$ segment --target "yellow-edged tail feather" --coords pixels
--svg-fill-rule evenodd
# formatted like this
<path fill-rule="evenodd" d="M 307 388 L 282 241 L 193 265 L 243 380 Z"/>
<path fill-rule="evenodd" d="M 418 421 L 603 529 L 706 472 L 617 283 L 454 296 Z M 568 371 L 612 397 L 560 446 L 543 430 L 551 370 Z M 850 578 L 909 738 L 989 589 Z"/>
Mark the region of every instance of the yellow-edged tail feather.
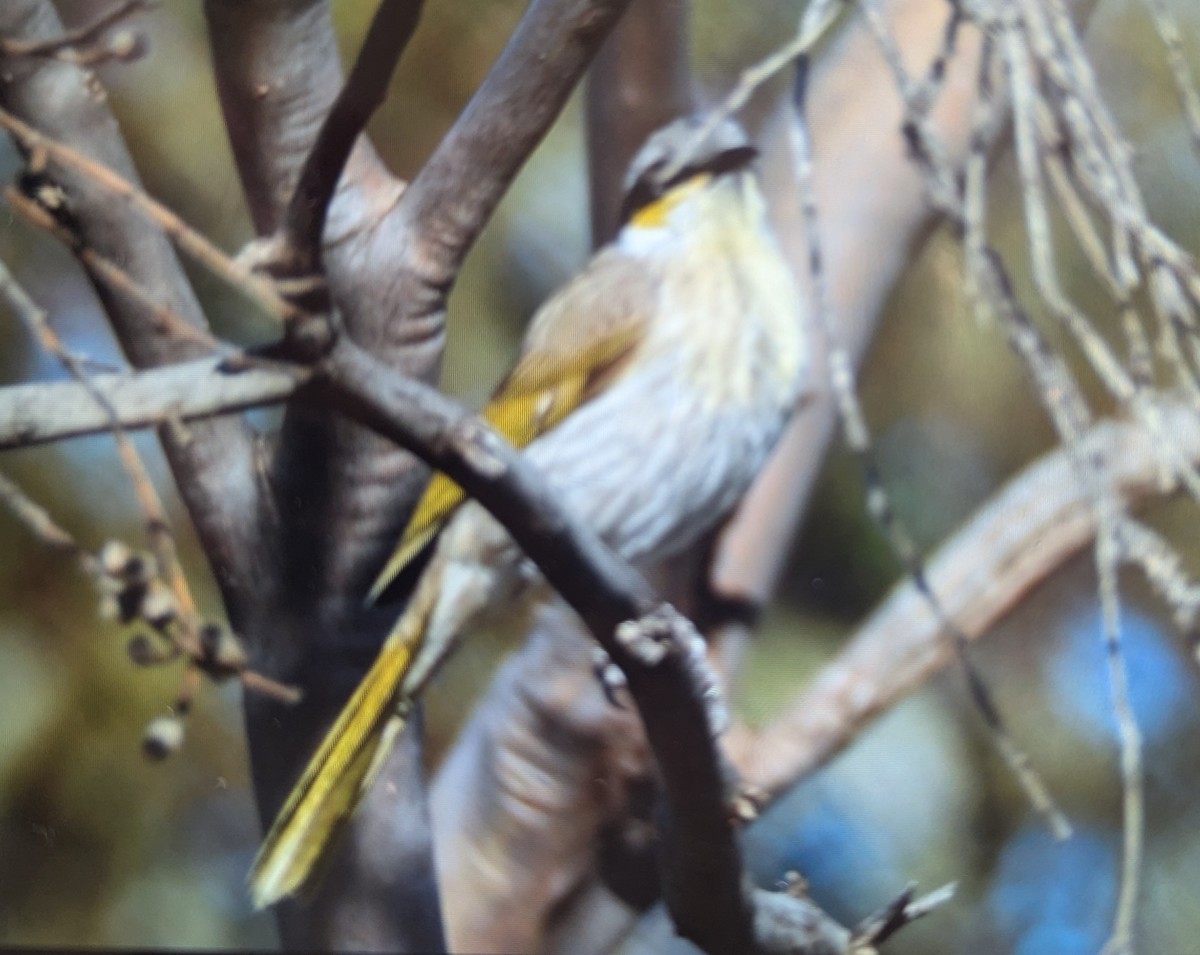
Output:
<path fill-rule="evenodd" d="M 260 909 L 296 892 L 312 878 L 342 824 L 347 821 L 381 766 L 404 722 L 396 713 L 401 685 L 423 646 L 427 626 L 437 598 L 437 587 L 418 590 L 371 668 L 319 746 L 267 834 L 249 878 L 254 902 Z M 618 320 L 583 353 L 563 350 L 564 342 L 555 342 L 557 313 L 551 313 L 543 325 L 543 351 L 526 355 L 498 388 L 482 416 L 512 444 L 520 449 L 556 425 L 591 396 L 618 367 L 641 336 L 643 315 L 631 313 Z M 397 548 L 370 591 L 371 600 L 379 596 L 411 560 L 430 543 L 466 496 L 450 478 L 437 474 L 426 489 Z"/>
<path fill-rule="evenodd" d="M 312 757 L 264 840 L 249 876 L 254 905 L 261 909 L 297 891 L 307 882 L 342 823 L 346 821 L 373 780 L 403 722 L 396 713 L 399 684 L 412 663 L 427 614 L 405 616 L 401 623 L 412 622 L 394 632 Z"/>

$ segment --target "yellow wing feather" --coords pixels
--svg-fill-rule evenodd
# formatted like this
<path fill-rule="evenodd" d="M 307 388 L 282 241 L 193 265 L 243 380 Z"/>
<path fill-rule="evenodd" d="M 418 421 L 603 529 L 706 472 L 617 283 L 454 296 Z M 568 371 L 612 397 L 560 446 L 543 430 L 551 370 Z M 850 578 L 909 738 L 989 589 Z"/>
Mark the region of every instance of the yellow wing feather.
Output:
<path fill-rule="evenodd" d="M 380 743 L 398 733 L 404 724 L 395 714 L 396 696 L 400 680 L 410 663 L 416 647 L 410 633 L 397 633 L 385 643 L 376 661 L 322 741 L 275 820 L 258 853 L 250 877 L 255 906 L 260 908 L 294 892 L 305 883 L 336 830 L 345 822 L 372 781 L 389 749 Z M 423 619 L 415 622 L 417 633 L 424 624 Z"/>
<path fill-rule="evenodd" d="M 627 354 L 638 337 L 637 329 L 625 328 L 614 331 L 597 342 L 589 350 L 561 359 L 539 354 L 525 356 L 502 382 L 482 412 L 482 417 L 516 448 L 523 448 L 556 425 L 591 395 L 593 384 Z M 443 474 L 437 472 L 424 492 L 394 552 L 371 588 L 368 599 L 374 601 L 436 535 L 465 497 L 461 487 Z"/>

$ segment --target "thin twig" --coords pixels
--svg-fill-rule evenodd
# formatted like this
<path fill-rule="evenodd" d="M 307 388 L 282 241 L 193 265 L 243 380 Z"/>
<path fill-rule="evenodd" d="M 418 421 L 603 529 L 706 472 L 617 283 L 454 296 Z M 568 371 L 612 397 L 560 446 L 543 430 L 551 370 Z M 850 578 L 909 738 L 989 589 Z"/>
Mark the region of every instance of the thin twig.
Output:
<path fill-rule="evenodd" d="M 31 498 L 14 482 L 4 475 L 0 473 L 0 498 L 7 507 L 36 538 L 49 547 L 82 557 L 85 553 L 79 546 L 72 535 L 56 523 L 47 510 Z"/>
<path fill-rule="evenodd" d="M 151 9 L 159 5 L 160 0 L 121 0 L 107 10 L 100 13 L 89 23 L 64 31 L 61 36 L 52 39 L 35 41 L 25 41 L 8 38 L 0 38 L 0 55 L 17 56 L 40 56 L 55 55 L 68 48 L 75 48 L 88 45 L 115 24 L 141 11 Z"/>
<path fill-rule="evenodd" d="M 371 116 L 386 97 L 388 86 L 399 60 L 416 30 L 424 0 L 381 0 L 355 62 L 337 98 L 330 109 L 303 166 L 284 219 L 283 230 L 299 274 L 319 273 L 321 266 L 321 241 L 329 205 L 352 147 Z"/>
<path fill-rule="evenodd" d="M 29 322 L 31 333 L 88 394 L 107 420 L 108 429 L 115 441 L 121 463 L 128 476 L 143 515 L 147 538 L 159 572 L 166 579 L 180 611 L 181 630 L 179 648 L 193 658 L 200 657 L 201 649 L 195 616 L 196 606 L 178 558 L 176 542 L 167 514 L 142 458 L 121 424 L 116 412 L 75 357 L 70 354 L 59 337 L 50 326 L 45 314 L 4 269 L 0 284 L 13 303 L 19 303 L 18 313 Z"/>
<path fill-rule="evenodd" d="M 1167 60 L 1181 105 L 1183 116 L 1192 140 L 1193 148 L 1200 151 L 1200 95 L 1197 91 L 1196 81 L 1183 50 L 1183 35 L 1178 22 L 1170 6 L 1163 0 L 1144 0 L 1152 21 L 1166 52 Z"/>
<path fill-rule="evenodd" d="M 268 280 L 256 275 L 227 255 L 208 239 L 185 223 L 179 216 L 114 171 L 70 147 L 45 136 L 4 109 L 0 109 L 0 127 L 8 131 L 33 155 L 43 155 L 87 177 L 98 186 L 124 202 L 154 223 L 182 250 L 211 272 L 248 296 L 268 315 L 284 324 L 299 316 L 297 310 L 279 294 Z"/>
<path fill-rule="evenodd" d="M 850 0 L 815 0 L 805 8 L 799 29 L 791 40 L 742 72 L 733 88 L 725 95 L 718 105 L 707 113 L 703 122 L 698 125 L 689 145 L 685 145 L 661 173 L 662 180 L 667 181 L 684 167 L 694 153 L 722 122 L 742 109 L 758 89 L 811 52 L 824 37 Z"/>
<path fill-rule="evenodd" d="M 852 363 L 837 341 L 829 302 L 818 302 L 818 324 L 828 342 L 831 382 L 849 448 L 860 462 L 868 483 L 867 508 L 911 579 L 943 622 L 976 708 L 985 721 L 990 738 L 1037 812 L 1044 818 L 1057 838 L 1070 835 L 1071 826 L 1026 754 L 1011 735 L 988 686 L 969 657 L 967 638 L 956 621 L 947 613 L 942 597 L 932 588 L 922 555 L 894 511 L 876 463 L 870 435 L 856 394 Z M 923 85 L 909 79 L 900 50 L 883 16 L 869 0 L 860 0 L 867 25 L 895 78 L 905 105 L 904 127 L 911 156 L 925 174 L 927 193 L 935 206 L 954 221 L 963 222 L 964 213 L 944 147 L 932 129 L 928 114 L 932 96 L 940 81 L 935 71 Z M 953 9 L 942 43 L 952 44 L 958 12 Z M 800 157 L 807 154 L 802 117 L 795 127 L 801 138 L 795 150 Z M 814 208 L 808 213 L 811 244 L 819 241 Z M 797 174 L 802 183 L 807 180 L 806 165 Z M 820 263 L 819 256 L 811 255 L 814 271 Z"/>
<path fill-rule="evenodd" d="M 47 316 L 0 261 L 0 291 L 45 351 L 60 362 L 101 419 L 96 429 L 111 433 L 141 509 L 157 576 L 164 577 L 174 597 L 178 626 L 156 628 L 169 640 L 175 652 L 165 657 L 165 661 L 184 654 L 190 662 L 176 697 L 176 710 L 186 714 L 198 690 L 202 662 L 208 654 L 201 636 L 196 605 L 178 557 L 175 538 L 166 513 L 143 460 L 124 428 L 120 414 L 101 385 L 86 371 L 82 359 L 71 353 L 48 321 Z M 69 534 L 56 525 L 46 511 L 22 493 L 16 485 L 0 476 L 0 495 L 39 539 L 53 547 L 73 551 L 91 577 L 102 575 L 101 561 L 80 547 Z M 244 685 L 286 701 L 295 701 L 298 692 L 242 667 L 237 668 Z M 61 403 L 52 402 L 52 414 L 63 421 L 65 408 Z M 139 407 L 137 413 L 144 415 L 147 409 Z M 146 374 L 163 376 L 163 371 Z"/>
<path fill-rule="evenodd" d="M 942 623 L 914 584 L 907 581 L 897 587 L 858 630 L 852 641 L 783 708 L 782 714 L 761 730 L 732 740 L 735 757 L 747 784 L 760 788 L 769 802 L 841 752 L 868 725 L 954 660 Z M 1037 460 L 1009 482 L 930 558 L 929 575 L 950 604 L 947 609 L 970 640 L 980 639 L 1039 584 L 1095 538 L 1097 515 L 1091 491 L 1078 477 L 1075 453 L 1062 447 Z M 1135 507 L 1161 495 L 1156 440 L 1141 424 L 1098 424 L 1080 442 L 1081 453 L 1099 458 L 1122 500 Z M 1200 422 L 1187 404 L 1178 403 L 1164 409 L 1164 418 L 1183 455 L 1200 461 Z M 1128 522 L 1122 524 L 1122 535 L 1129 534 Z"/>
<path fill-rule="evenodd" d="M 5 186 L 3 192 L 6 202 L 28 223 L 54 237 L 73 250 L 83 264 L 111 289 L 129 297 L 146 308 L 159 332 L 202 347 L 233 356 L 234 350 L 211 334 L 207 329 L 194 325 L 173 309 L 158 300 L 117 263 L 96 250 L 81 244 L 78 236 L 60 222 L 40 203 L 11 186 Z"/>
<path fill-rule="evenodd" d="M 1195 639 L 1194 629 L 1200 612 L 1200 585 L 1191 579 L 1177 550 L 1160 535 L 1139 521 L 1129 518 L 1120 523 L 1119 531 L 1122 556 L 1125 561 L 1139 567 L 1170 609 L 1180 630 Z"/>

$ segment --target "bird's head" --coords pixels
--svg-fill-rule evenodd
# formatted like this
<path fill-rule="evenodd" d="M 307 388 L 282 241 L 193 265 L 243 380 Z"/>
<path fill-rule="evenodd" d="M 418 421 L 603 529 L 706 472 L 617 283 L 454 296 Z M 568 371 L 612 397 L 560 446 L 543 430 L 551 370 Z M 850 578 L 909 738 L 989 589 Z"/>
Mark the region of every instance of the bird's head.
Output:
<path fill-rule="evenodd" d="M 727 118 L 714 126 L 703 114 L 679 119 L 652 134 L 633 159 L 626 177 L 621 222 L 647 228 L 666 225 L 673 211 L 691 197 L 726 179 L 746 170 L 758 153 L 737 123 Z"/>

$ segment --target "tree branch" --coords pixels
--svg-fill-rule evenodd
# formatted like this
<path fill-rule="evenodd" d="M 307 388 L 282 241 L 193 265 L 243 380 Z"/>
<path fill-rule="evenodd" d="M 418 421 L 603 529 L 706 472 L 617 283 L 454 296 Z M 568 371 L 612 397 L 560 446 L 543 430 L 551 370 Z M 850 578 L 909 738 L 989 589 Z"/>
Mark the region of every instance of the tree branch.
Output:
<path fill-rule="evenodd" d="M 286 401 L 308 377 L 306 370 L 292 366 L 260 364 L 230 372 L 221 359 L 205 359 L 137 373 L 92 375 L 88 387 L 75 381 L 16 385 L 0 388 L 0 450 L 31 446 L 62 439 L 111 431 L 114 421 L 96 399 L 99 394 L 115 413 L 115 423 L 127 430 L 208 418 Z"/>
<path fill-rule="evenodd" d="M 593 246 L 598 247 L 613 238 L 619 225 L 617 219 L 624 191 L 624 176 L 634 155 L 652 132 L 693 109 L 689 47 L 689 6 L 681 0 L 635 0 L 600 49 L 592 65 L 586 88 L 586 122 Z"/>
<path fill-rule="evenodd" d="M 250 431 L 240 419 L 230 418 L 195 424 L 186 443 L 165 430 L 160 435 L 175 479 L 210 560 L 231 616 L 237 617 L 246 606 L 247 588 L 260 571 L 257 525 L 258 486 Z M 0 100 L 11 112 L 35 124 L 50 137 L 75 148 L 135 183 L 136 171 L 109 111 L 89 87 L 89 76 L 74 66 L 53 60 L 2 57 L 4 81 L 0 86 Z M 129 217 L 123 208 L 85 176 L 67 169 L 52 167 L 57 181 L 65 190 L 84 245 L 121 264 L 141 288 L 154 288 L 173 310 L 199 328 L 205 327 L 203 314 L 178 260 L 161 232 Z M 195 344 L 162 333 L 147 303 L 111 290 L 100 277 L 92 278 L 122 346 L 136 366 L 150 366 L 184 361 L 202 354 Z M 61 37 L 64 30 L 52 6 L 44 0 L 16 0 L 0 5 L 0 36 L 34 42 Z"/>
<path fill-rule="evenodd" d="M 630 0 L 534 0 L 486 80 L 401 200 L 401 213 L 414 227 L 419 241 L 409 248 L 405 263 L 417 274 L 428 310 L 439 310 L 461 263 L 524 162 L 553 123 L 604 38 L 628 5 Z"/>
<path fill-rule="evenodd" d="M 350 334 L 383 356 L 382 339 L 389 339 L 388 363 L 416 377 L 434 376 L 442 344 L 441 317 L 432 322 L 405 318 L 396 262 L 409 236 L 394 209 L 404 186 L 387 172 L 360 130 L 383 95 L 395 61 L 415 25 L 419 2 L 389 0 L 382 4 L 345 87 L 328 4 L 317 0 L 205 0 L 221 104 L 246 196 L 259 234 L 275 236 L 284 226 L 314 266 L 319 258 L 341 321 Z M 361 677 L 388 621 L 361 613 L 360 596 L 419 492 L 424 472 L 404 450 L 317 407 L 289 405 L 271 469 L 279 507 L 281 534 L 270 542 L 277 559 L 261 589 L 259 615 L 247 635 L 263 666 L 309 690 L 301 706 L 288 709 L 248 699 L 247 724 L 259 810 L 267 821 L 274 815 L 317 739 Z M 288 903 L 277 908 L 285 946 L 427 951 L 444 948 L 419 760 L 396 756 L 384 770 L 385 777 L 365 800 L 338 861 L 338 873 L 306 907 Z M 405 874 L 402 881 L 382 877 L 385 872 Z M 411 825 L 395 825 L 400 812 Z"/>
<path fill-rule="evenodd" d="M 948 634 L 926 600 L 909 581 L 893 592 L 838 655 L 786 708 L 783 714 L 759 732 L 738 731 L 731 735 L 730 748 L 748 783 L 774 798 L 844 749 L 867 725 L 955 658 Z M 929 564 L 929 579 L 949 615 L 968 638 L 979 639 L 1038 584 L 1094 538 L 1097 516 L 1089 489 L 1079 481 L 1068 450 L 1057 450 L 1022 472 L 939 550 Z M 1096 455 L 1124 501 L 1131 505 L 1162 491 L 1162 467 L 1146 429 L 1138 425 L 1107 423 L 1097 426 L 1084 440 L 1083 451 Z M 1163 425 L 1187 460 L 1200 461 L 1200 423 L 1191 407 L 1177 406 L 1163 409 Z"/>
<path fill-rule="evenodd" d="M 385 99 L 388 85 L 400 58 L 416 30 L 424 0 L 381 0 L 362 47 L 340 92 L 331 107 L 301 170 L 300 177 L 287 208 L 283 228 L 289 250 L 295 257 L 296 274 L 306 275 L 320 270 L 321 244 L 329 206 L 351 151 L 371 116 Z"/>

